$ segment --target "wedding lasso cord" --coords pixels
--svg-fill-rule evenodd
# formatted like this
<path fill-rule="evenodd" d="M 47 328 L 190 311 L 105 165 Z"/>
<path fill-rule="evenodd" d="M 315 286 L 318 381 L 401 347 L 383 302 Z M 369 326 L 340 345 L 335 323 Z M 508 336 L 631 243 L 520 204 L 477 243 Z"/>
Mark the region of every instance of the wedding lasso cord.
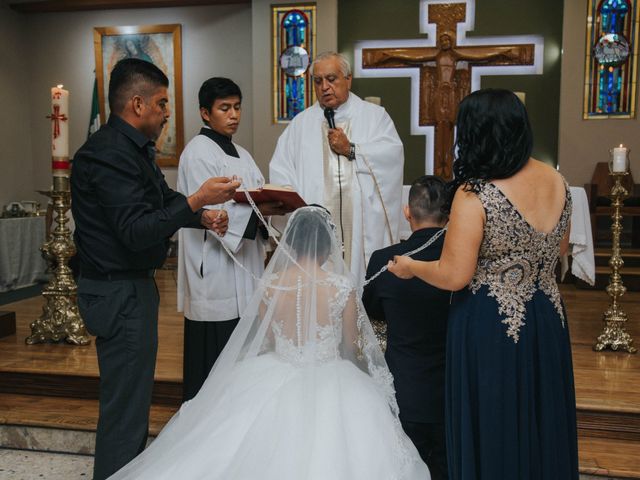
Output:
<path fill-rule="evenodd" d="M 298 287 L 279 287 L 266 282 L 266 278 L 259 278 L 242 264 L 225 244 L 221 239 L 220 244 L 233 261 L 238 266 L 247 273 L 257 282 L 274 289 L 287 291 L 290 290 L 294 290 Z M 258 208 L 247 189 L 244 192 L 249 204 L 255 213 L 257 217 L 267 230 L 268 234 L 272 237 L 275 243 L 280 247 L 280 243 L 277 238 L 278 233 L 266 220 Z M 283 251 L 289 260 L 310 278 L 311 276 L 290 254 L 283 246 Z M 220 239 L 222 237 L 216 232 L 214 232 Z"/>
<path fill-rule="evenodd" d="M 255 281 L 275 290 L 290 291 L 296 290 L 300 286 L 284 287 L 277 286 L 267 282 L 267 279 L 258 277 L 241 263 L 226 245 L 221 240 L 220 243 L 225 251 L 230 256 L 234 263 L 251 276 Z M 269 235 L 273 237 L 275 242 L 279 247 L 281 245 L 277 238 L 277 231 L 272 227 L 268 223 L 258 208 L 248 191 L 245 189 L 244 193 L 251 207 L 258 218 L 268 231 Z M 430 237 L 428 241 L 419 247 L 403 254 L 400 256 L 411 256 L 427 248 L 431 245 L 446 232 L 448 226 L 447 225 Z M 388 269 L 388 265 L 384 265 L 381 269 L 364 282 L 361 288 L 366 286 L 373 281 Z M 291 261 L 306 274 L 311 277 L 309 273 L 305 271 L 283 246 L 283 251 L 290 261 Z"/>
<path fill-rule="evenodd" d="M 415 249 L 405 253 L 399 256 L 410 256 L 415 254 L 427 248 L 432 244 L 445 233 L 448 227 L 446 226 L 440 230 L 430 237 L 426 243 Z M 363 283 L 363 287 L 367 286 L 370 283 L 383 273 L 388 270 L 388 265 L 384 265 L 378 272 L 373 275 Z"/>

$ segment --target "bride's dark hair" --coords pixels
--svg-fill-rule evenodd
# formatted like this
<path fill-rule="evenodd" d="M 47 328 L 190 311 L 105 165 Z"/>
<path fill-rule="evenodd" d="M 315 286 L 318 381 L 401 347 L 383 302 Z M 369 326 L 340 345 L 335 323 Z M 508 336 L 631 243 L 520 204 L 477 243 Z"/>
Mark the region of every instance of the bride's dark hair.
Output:
<path fill-rule="evenodd" d="M 316 257 L 322 261 L 328 257 L 332 245 L 330 229 L 326 227 L 330 224 L 330 214 L 324 207 L 315 205 L 301 208 L 293 214 L 289 221 L 285 237 L 285 243 L 289 245 L 296 254 L 297 258 L 309 257 L 311 252 Z"/>
<path fill-rule="evenodd" d="M 453 166 L 454 179 L 449 185 L 451 199 L 460 185 L 465 185 L 465 190 L 478 193 L 480 183 L 487 180 L 507 178 L 518 172 L 527 162 L 531 154 L 533 146 L 533 135 L 525 106 L 513 92 L 502 89 L 483 89 L 472 93 L 463 99 L 459 106 L 456 124 L 455 160 Z"/>

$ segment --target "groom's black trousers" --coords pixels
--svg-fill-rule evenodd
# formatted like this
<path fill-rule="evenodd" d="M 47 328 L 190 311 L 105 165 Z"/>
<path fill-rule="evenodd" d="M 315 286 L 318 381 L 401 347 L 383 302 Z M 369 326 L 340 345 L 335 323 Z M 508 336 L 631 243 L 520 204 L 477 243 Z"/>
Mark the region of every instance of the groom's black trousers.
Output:
<path fill-rule="evenodd" d="M 430 471 L 431 476 L 431 480 L 448 480 L 447 463 L 445 441 L 445 432 L 444 423 L 428 423 L 401 421 L 402 426 L 404 430 L 416 447 L 422 459 L 427 465 Z"/>
<path fill-rule="evenodd" d="M 158 341 L 157 331 L 159 298 L 157 287 L 151 272 L 148 278 L 105 280 L 80 277 L 78 281 L 78 306 L 86 327 L 90 334 L 96 335 L 96 347 L 100 373 L 99 414 L 96 438 L 94 470 L 94 480 L 106 479 L 130 461 L 144 449 L 147 440 L 150 408 Z"/>

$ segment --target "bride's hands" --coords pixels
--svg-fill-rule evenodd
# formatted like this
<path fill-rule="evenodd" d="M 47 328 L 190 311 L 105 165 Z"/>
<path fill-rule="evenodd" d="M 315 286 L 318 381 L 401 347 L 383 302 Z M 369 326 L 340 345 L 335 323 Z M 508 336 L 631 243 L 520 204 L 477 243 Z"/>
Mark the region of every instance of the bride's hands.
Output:
<path fill-rule="evenodd" d="M 410 257 L 406 256 L 394 256 L 394 259 L 388 262 L 388 271 L 392 273 L 398 277 L 402 279 L 410 279 L 414 277 L 414 275 L 411 270 L 411 264 L 413 261 Z"/>

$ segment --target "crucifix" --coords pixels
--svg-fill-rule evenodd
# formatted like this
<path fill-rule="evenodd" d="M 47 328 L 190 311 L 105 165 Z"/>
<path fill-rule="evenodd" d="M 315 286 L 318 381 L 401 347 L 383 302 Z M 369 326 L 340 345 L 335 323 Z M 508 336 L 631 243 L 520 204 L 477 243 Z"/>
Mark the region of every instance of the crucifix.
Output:
<path fill-rule="evenodd" d="M 471 91 L 470 70 L 475 66 L 533 65 L 535 45 L 530 44 L 467 46 L 459 46 L 456 42 L 456 25 L 466 20 L 466 3 L 451 3 L 428 5 L 428 17 L 431 23 L 436 23 L 436 47 L 386 48 L 362 48 L 362 69 L 393 68 L 420 68 L 420 91 L 419 126 L 435 126 L 434 167 L 434 174 L 447 179 L 452 179 L 454 129 L 458 104 Z"/>

